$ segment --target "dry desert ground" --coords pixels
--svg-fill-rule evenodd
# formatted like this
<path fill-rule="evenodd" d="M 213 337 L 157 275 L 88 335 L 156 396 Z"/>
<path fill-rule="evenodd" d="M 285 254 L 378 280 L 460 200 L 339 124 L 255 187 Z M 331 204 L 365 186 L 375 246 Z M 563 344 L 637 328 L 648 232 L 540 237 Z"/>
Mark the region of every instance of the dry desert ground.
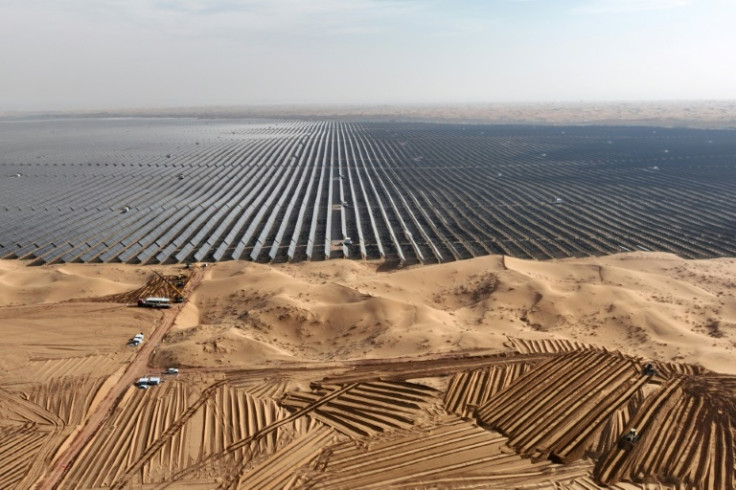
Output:
<path fill-rule="evenodd" d="M 71 264 L 31 267 L 20 261 L 0 261 L 0 488 L 570 488 L 734 488 L 734 439 L 736 424 L 736 258 L 688 261 L 666 253 L 642 253 L 543 262 L 491 256 L 437 265 L 393 269 L 379 262 L 332 261 L 277 265 L 235 261 L 202 267 Z M 170 295 L 175 282 L 186 292 L 187 302 L 165 310 L 135 307 L 138 296 Z M 133 382 L 145 376 L 161 377 L 161 385 L 138 389 Z M 139 332 L 146 340 L 136 348 L 127 342 Z M 162 374 L 168 367 L 179 367 L 179 375 Z M 632 428 L 637 440 L 624 440 Z"/>
<path fill-rule="evenodd" d="M 101 116 L 124 117 L 193 117 L 216 118 L 273 117 L 359 118 L 363 120 L 419 121 L 551 125 L 624 125 L 705 128 L 736 128 L 736 101 L 728 100 L 694 101 L 675 101 L 541 102 L 414 104 L 380 105 L 301 105 L 244 106 L 114 109 L 105 112 L 93 111 L 81 111 L 39 114 L 0 112 L 0 118 L 9 118 L 28 115 L 97 117 Z"/>

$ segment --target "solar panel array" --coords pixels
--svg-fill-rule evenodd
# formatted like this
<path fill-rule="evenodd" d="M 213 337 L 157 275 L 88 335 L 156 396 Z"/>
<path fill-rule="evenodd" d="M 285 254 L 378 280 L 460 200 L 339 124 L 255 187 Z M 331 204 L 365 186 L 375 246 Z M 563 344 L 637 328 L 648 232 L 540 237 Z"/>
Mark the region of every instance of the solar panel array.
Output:
<path fill-rule="evenodd" d="M 277 262 L 342 258 L 390 259 L 406 263 L 437 263 L 491 254 L 543 259 L 604 254 L 636 250 L 672 252 L 690 259 L 736 255 L 736 131 L 625 127 L 568 127 L 411 123 L 328 120 L 91 119 L 0 121 L 0 258 L 34 259 L 35 263 L 76 262 L 162 263 L 240 259 Z"/>

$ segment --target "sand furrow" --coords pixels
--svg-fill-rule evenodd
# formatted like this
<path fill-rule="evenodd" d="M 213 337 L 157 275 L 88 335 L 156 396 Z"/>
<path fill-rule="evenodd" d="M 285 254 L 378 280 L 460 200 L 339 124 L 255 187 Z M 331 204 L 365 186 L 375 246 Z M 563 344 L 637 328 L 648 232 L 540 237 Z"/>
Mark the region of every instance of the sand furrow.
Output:
<path fill-rule="evenodd" d="M 319 428 L 305 434 L 284 446 L 251 471 L 244 472 L 245 466 L 238 467 L 221 486 L 221 488 L 228 488 L 239 480 L 238 487 L 253 489 L 267 489 L 288 488 L 287 483 L 292 480 L 295 473 L 317 457 L 328 439 L 335 437 L 333 431 L 327 428 Z"/>
<path fill-rule="evenodd" d="M 485 425 L 498 429 L 512 437 L 509 444 L 523 454 L 545 457 L 553 452 L 568 463 L 580 456 L 584 448 L 582 444 L 594 437 L 596 432 L 614 412 L 629 401 L 648 380 L 637 371 L 630 361 L 618 355 L 595 350 L 559 355 L 556 361 L 537 367 L 518 379 L 478 409 L 479 420 Z"/>
<path fill-rule="evenodd" d="M 556 354 L 593 348 L 594 347 L 577 341 L 565 339 L 544 339 L 538 340 L 514 338 L 508 338 L 508 346 L 515 350 L 521 354 L 543 354 L 541 353 Z"/>
<path fill-rule="evenodd" d="M 724 489 L 732 488 L 734 484 L 734 473 L 733 460 L 723 456 L 733 455 L 732 423 L 722 416 L 730 412 L 729 418 L 736 418 L 736 413 L 720 390 L 710 393 L 709 380 L 695 375 L 670 379 L 655 395 L 647 398 L 629 426 L 639 429 L 641 436 L 634 446 L 614 446 L 600 462 L 596 470 L 596 477 L 604 483 L 645 479 L 656 479 L 662 481 L 680 481 L 699 488 Z"/>
<path fill-rule="evenodd" d="M 422 488 L 443 482 L 438 486 L 451 488 L 476 475 L 490 486 L 496 478 L 504 482 L 496 487 L 503 488 L 515 479 L 526 481 L 533 476 L 542 475 L 554 466 L 549 463 L 532 463 L 513 454 L 505 454 L 500 450 L 505 441 L 504 437 L 484 431 L 476 426 L 454 419 L 444 419 L 441 424 L 408 432 L 375 438 L 369 447 L 352 443 L 343 443 L 341 449 L 328 450 L 329 455 L 322 471 L 311 472 L 306 485 L 310 488 Z"/>
<path fill-rule="evenodd" d="M 449 411 L 463 417 L 470 417 L 478 406 L 483 405 L 494 395 L 508 386 L 515 380 L 530 369 L 532 365 L 519 363 L 505 366 L 497 366 L 461 373 L 454 375 L 446 392 L 445 399 L 445 408 Z"/>

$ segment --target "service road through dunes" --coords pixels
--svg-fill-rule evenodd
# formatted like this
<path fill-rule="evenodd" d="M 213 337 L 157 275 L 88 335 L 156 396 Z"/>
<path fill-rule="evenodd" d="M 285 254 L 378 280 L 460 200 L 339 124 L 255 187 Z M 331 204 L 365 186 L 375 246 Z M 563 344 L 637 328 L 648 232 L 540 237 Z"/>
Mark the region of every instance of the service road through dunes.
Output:
<path fill-rule="evenodd" d="M 119 377 L 110 377 L 113 384 L 98 405 L 88 414 L 84 424 L 67 447 L 55 458 L 46 475 L 39 485 L 39 489 L 54 488 L 64 476 L 80 454 L 89 449 L 89 442 L 97 435 L 100 429 L 106 422 L 124 394 L 129 393 L 132 385 L 137 378 L 146 375 L 148 369 L 148 362 L 156 347 L 171 327 L 181 307 L 177 305 L 164 311 L 156 328 L 137 353 L 135 357 L 125 368 L 121 368 Z M 193 272 L 184 292 L 189 293 L 199 284 L 205 274 L 202 269 L 197 268 Z"/>

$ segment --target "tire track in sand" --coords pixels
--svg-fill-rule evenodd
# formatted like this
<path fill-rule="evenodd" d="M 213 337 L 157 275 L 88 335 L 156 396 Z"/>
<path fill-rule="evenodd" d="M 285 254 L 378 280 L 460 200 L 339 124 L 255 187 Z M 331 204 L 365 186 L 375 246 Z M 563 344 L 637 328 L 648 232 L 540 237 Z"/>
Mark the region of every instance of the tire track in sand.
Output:
<path fill-rule="evenodd" d="M 708 374 L 673 378 L 667 381 L 658 392 L 647 398 L 625 429 L 637 428 L 639 439 L 634 445 L 617 444 L 611 447 L 608 453 L 600 459 L 595 471 L 595 477 L 601 483 L 607 485 L 623 481 L 656 481 L 675 482 L 681 486 L 710 490 L 725 490 L 736 488 L 734 429 L 736 425 L 736 376 Z"/>
<path fill-rule="evenodd" d="M 52 436 L 53 432 L 40 430 L 37 424 L 28 422 L 20 426 L 0 429 L 0 488 L 22 488 L 21 483 L 39 458 L 39 454 Z"/>
<path fill-rule="evenodd" d="M 226 382 L 222 380 L 211 385 L 203 391 L 197 400 L 193 403 L 182 413 L 177 417 L 172 424 L 152 442 L 148 444 L 143 452 L 132 464 L 128 465 L 124 472 L 112 483 L 111 488 L 122 488 L 133 473 L 140 471 L 144 464 L 150 460 L 171 438 L 179 432 L 182 428 L 206 402 L 206 401 L 212 397 L 217 389 Z"/>
<path fill-rule="evenodd" d="M 311 404 L 301 409 L 289 416 L 278 420 L 251 435 L 236 442 L 228 446 L 224 450 L 211 454 L 192 465 L 174 474 L 162 487 L 175 483 L 192 474 L 212 464 L 222 458 L 230 455 L 256 442 L 269 435 L 281 427 L 295 421 L 304 416 L 311 414 L 313 411 L 346 393 L 356 387 L 358 384 L 349 384 L 328 394 Z M 239 476 L 245 469 L 247 461 L 242 461 L 237 466 L 234 472 L 228 477 L 228 481 L 236 481 L 235 474 L 239 479 Z"/>
<path fill-rule="evenodd" d="M 529 371 L 533 365 L 529 363 L 517 363 L 511 364 L 494 366 L 455 374 L 451 379 L 445 394 L 444 402 L 446 410 L 461 417 L 468 418 L 473 416 L 477 407 L 483 405 L 494 395 L 507 387 L 519 377 Z"/>
<path fill-rule="evenodd" d="M 57 487 L 64 474 L 74 463 L 77 457 L 108 418 L 127 389 L 133 384 L 135 380 L 148 372 L 148 362 L 158 344 L 171 327 L 182 307 L 181 305 L 174 305 L 169 309 L 164 311 L 157 327 L 140 349 L 137 355 L 117 382 L 88 417 L 85 424 L 65 449 L 55 458 L 46 475 L 38 485 L 36 490 L 50 490 Z M 195 268 L 186 286 L 185 292 L 188 296 L 200 283 L 204 275 L 204 270 L 200 268 Z"/>
<path fill-rule="evenodd" d="M 622 355 L 595 350 L 585 350 L 559 355 L 530 371 L 478 409 L 477 416 L 483 425 L 500 431 L 510 437 L 509 445 L 527 457 L 547 459 L 552 454 L 561 461 L 569 463 L 581 457 L 592 437 L 610 418 L 619 409 L 649 381 L 649 377 L 642 374 L 641 367 L 631 359 Z"/>
<path fill-rule="evenodd" d="M 350 392 L 337 397 L 315 409 L 312 414 L 315 418 L 352 438 L 368 437 L 387 430 L 401 428 L 409 428 L 414 425 L 416 419 L 424 417 L 432 404 L 437 400 L 438 392 L 430 387 L 408 382 L 373 382 L 356 385 Z M 290 409 L 304 409 L 329 394 L 339 390 L 339 386 L 320 385 L 312 392 L 289 392 L 280 403 Z"/>
<path fill-rule="evenodd" d="M 320 459 L 320 465 L 306 472 L 296 488 L 344 489 L 375 488 L 447 488 L 460 487 L 469 481 L 486 488 L 516 488 L 524 484 L 547 484 L 546 488 L 553 487 L 555 481 L 588 475 L 592 465 L 588 462 L 580 462 L 573 465 L 561 465 L 548 461 L 533 462 L 505 449 L 507 438 L 498 433 L 484 430 L 476 425 L 453 416 L 444 416 L 432 424 L 409 431 L 400 431 L 375 437 L 367 445 L 358 441 L 349 441 L 328 447 Z"/>

